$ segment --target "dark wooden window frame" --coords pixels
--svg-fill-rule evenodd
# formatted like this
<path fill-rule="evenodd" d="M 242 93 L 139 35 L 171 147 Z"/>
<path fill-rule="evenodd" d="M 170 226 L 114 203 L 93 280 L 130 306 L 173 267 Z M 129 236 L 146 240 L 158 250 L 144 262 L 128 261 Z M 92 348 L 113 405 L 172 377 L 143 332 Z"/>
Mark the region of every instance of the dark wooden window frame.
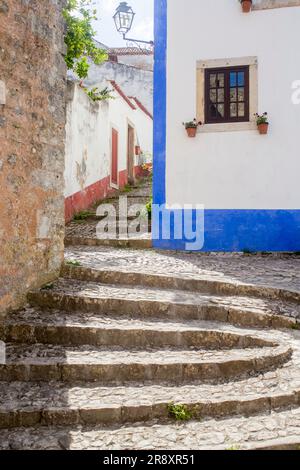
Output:
<path fill-rule="evenodd" d="M 205 69 L 205 123 L 210 124 L 228 123 L 241 122 L 249 122 L 249 103 L 250 99 L 249 92 L 249 66 L 232 66 L 234 67 L 211 68 Z M 230 72 L 245 72 L 245 82 L 244 86 L 245 92 L 245 115 L 242 117 L 230 117 Z M 211 91 L 210 82 L 210 75 L 215 73 L 224 74 L 225 78 L 224 90 L 225 94 L 224 107 L 225 108 L 224 117 L 217 117 L 215 118 L 211 117 L 209 109 L 210 107 L 210 89 Z"/>

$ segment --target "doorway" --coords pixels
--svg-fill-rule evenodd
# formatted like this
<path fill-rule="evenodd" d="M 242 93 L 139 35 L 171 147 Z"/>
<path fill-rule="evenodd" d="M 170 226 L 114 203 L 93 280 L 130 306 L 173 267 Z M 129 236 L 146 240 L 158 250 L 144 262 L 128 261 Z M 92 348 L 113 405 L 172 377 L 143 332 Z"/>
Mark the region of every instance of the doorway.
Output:
<path fill-rule="evenodd" d="M 130 125 L 128 125 L 128 139 L 127 160 L 128 181 L 129 185 L 134 183 L 134 146 L 135 133 L 134 128 Z"/>

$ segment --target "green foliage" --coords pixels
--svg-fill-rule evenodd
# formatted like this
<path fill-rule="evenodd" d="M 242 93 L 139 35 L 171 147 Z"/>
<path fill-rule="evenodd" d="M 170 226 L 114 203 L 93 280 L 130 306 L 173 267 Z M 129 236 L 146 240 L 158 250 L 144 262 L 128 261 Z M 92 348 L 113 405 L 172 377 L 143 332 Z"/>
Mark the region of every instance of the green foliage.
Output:
<path fill-rule="evenodd" d="M 42 287 L 42 290 L 52 290 L 54 287 L 54 283 L 49 283 L 45 285 Z"/>
<path fill-rule="evenodd" d="M 185 129 L 192 128 L 197 128 L 197 127 L 202 125 L 202 122 L 198 121 L 200 122 L 198 122 L 195 117 L 192 121 L 184 122 L 183 123 L 183 124 L 185 128 Z"/>
<path fill-rule="evenodd" d="M 68 0 L 67 5 L 63 12 L 63 15 L 66 21 L 67 29 L 65 37 L 65 43 L 67 47 L 67 51 L 65 59 L 68 69 L 72 70 L 77 74 L 80 79 L 86 78 L 88 74 L 89 68 L 88 57 L 96 64 L 100 64 L 107 59 L 107 55 L 105 51 L 97 47 L 94 41 L 95 32 L 92 26 L 92 21 L 96 20 L 96 10 L 92 8 L 92 0 Z"/>
<path fill-rule="evenodd" d="M 110 99 L 114 99 L 114 96 L 110 94 L 113 92 L 107 87 L 102 90 L 100 90 L 96 87 L 93 88 L 89 90 L 86 88 L 85 87 L 85 91 L 90 98 L 95 102 L 100 101 L 104 101 Z"/>
<path fill-rule="evenodd" d="M 74 65 L 73 70 L 78 76 L 81 79 L 83 79 L 87 77 L 89 69 L 89 65 L 87 57 L 83 57 L 82 59 L 77 61 Z"/>
<path fill-rule="evenodd" d="M 297 323 L 293 323 L 291 326 L 291 329 L 296 330 L 300 330 L 300 323 L 296 322 Z"/>
<path fill-rule="evenodd" d="M 170 403 L 168 406 L 168 411 L 170 416 L 176 420 L 179 421 L 186 421 L 192 419 L 192 413 L 188 410 L 187 405 Z"/>
<path fill-rule="evenodd" d="M 152 213 L 152 206 L 153 202 L 151 197 L 150 201 L 146 204 L 146 208 L 149 216 L 150 215 L 151 217 Z"/>
<path fill-rule="evenodd" d="M 74 221 L 83 221 L 88 218 L 95 215 L 93 212 L 87 211 L 81 211 L 74 215 Z"/>
<path fill-rule="evenodd" d="M 240 449 L 240 447 L 239 446 L 234 444 L 234 445 L 231 446 L 226 449 L 226 450 L 231 451 L 239 451 Z"/>
<path fill-rule="evenodd" d="M 261 115 L 260 115 L 257 113 L 255 113 L 256 121 L 257 125 L 264 124 L 268 124 L 268 114 L 269 113 L 265 112 Z"/>
<path fill-rule="evenodd" d="M 248 248 L 244 248 L 242 251 L 243 254 L 248 255 L 255 255 L 256 253 L 256 252 Z"/>
<path fill-rule="evenodd" d="M 132 187 L 130 184 L 126 184 L 122 190 L 123 193 L 127 193 L 131 192 L 133 188 Z"/>
<path fill-rule="evenodd" d="M 66 263 L 67 265 L 72 266 L 81 266 L 81 263 L 77 260 L 67 260 Z"/>

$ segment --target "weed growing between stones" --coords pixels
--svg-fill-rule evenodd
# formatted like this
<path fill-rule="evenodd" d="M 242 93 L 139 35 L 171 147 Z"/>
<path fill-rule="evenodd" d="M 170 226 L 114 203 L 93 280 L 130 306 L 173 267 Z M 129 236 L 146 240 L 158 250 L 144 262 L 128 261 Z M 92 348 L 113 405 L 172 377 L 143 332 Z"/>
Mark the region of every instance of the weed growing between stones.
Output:
<path fill-rule="evenodd" d="M 186 405 L 170 403 L 168 406 L 168 411 L 170 416 L 176 420 L 179 421 L 187 421 L 191 419 L 192 419 L 193 415 L 192 414 L 188 409 Z"/>
<path fill-rule="evenodd" d="M 74 221 L 80 221 L 85 220 L 90 217 L 94 215 L 92 212 L 88 211 L 81 211 L 74 215 Z"/>
<path fill-rule="evenodd" d="M 77 260 L 67 260 L 66 263 L 66 265 L 71 266 L 81 266 L 81 263 Z"/>
<path fill-rule="evenodd" d="M 40 289 L 45 290 L 52 290 L 54 287 L 54 283 L 49 283 L 45 285 Z"/>
<path fill-rule="evenodd" d="M 245 247 L 242 251 L 243 254 L 246 255 L 253 255 L 257 254 L 256 252 L 251 250 L 252 249 L 246 248 Z"/>

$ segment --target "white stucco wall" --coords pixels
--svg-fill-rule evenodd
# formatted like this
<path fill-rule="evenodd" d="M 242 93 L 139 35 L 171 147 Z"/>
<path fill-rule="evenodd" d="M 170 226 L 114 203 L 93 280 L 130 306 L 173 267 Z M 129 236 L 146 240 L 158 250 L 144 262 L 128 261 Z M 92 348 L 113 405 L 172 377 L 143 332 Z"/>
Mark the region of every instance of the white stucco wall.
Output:
<path fill-rule="evenodd" d="M 300 78 L 300 56 L 299 51 L 300 29 L 300 7 L 270 9 L 243 14 L 237 0 L 189 0 L 188 9 L 186 0 L 170 0 L 168 4 L 167 98 L 166 196 L 168 204 L 204 204 L 207 209 L 299 209 L 300 193 L 299 177 L 300 171 L 299 136 L 300 124 L 300 105 L 291 104 L 292 82 Z M 195 139 L 188 139 L 181 123 L 196 117 L 196 64 L 198 60 L 256 56 L 258 60 L 258 113 L 269 112 L 270 127 L 268 136 L 260 136 L 256 130 L 246 131 L 199 133 Z"/>
<path fill-rule="evenodd" d="M 101 179 L 109 175 L 110 164 L 109 143 L 107 136 L 109 132 L 109 104 L 104 102 L 102 103 L 95 103 L 90 100 L 82 89 L 74 83 L 68 85 L 69 99 L 67 105 L 66 146 L 65 173 L 65 197 L 69 196 L 79 191 Z"/>
<path fill-rule="evenodd" d="M 137 96 L 151 113 L 153 109 L 153 71 L 145 70 L 132 66 L 119 63 L 109 62 L 109 61 L 99 65 L 91 64 L 88 78 L 85 80 L 86 86 L 93 86 L 97 83 L 101 82 L 104 80 L 113 80 L 117 82 L 128 96 Z"/>
<path fill-rule="evenodd" d="M 65 183 L 65 197 L 70 196 L 111 175 L 111 132 L 114 127 L 119 133 L 118 171 L 120 172 L 127 169 L 127 140 L 128 124 L 135 128 L 135 143 L 152 155 L 152 144 L 153 122 L 147 115 L 138 109 L 133 110 L 116 91 L 112 93 L 115 99 L 104 102 L 94 103 L 78 85 L 73 82 L 68 84 L 68 94 L 66 136 Z M 108 86 L 112 87 L 107 83 L 100 83 L 98 87 Z M 136 157 L 135 165 L 139 163 Z"/>

